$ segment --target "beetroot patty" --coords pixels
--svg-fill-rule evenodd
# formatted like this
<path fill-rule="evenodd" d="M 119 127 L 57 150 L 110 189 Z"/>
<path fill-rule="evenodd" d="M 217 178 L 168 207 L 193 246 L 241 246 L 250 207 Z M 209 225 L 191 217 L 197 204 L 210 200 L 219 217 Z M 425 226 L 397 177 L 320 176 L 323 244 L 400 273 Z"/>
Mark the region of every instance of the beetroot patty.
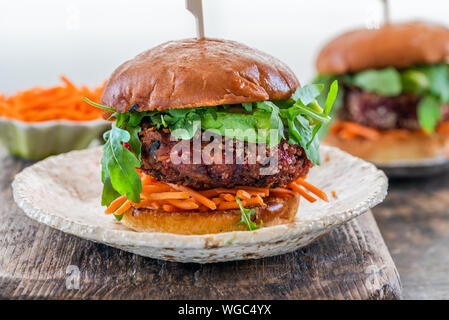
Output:
<path fill-rule="evenodd" d="M 261 169 L 269 167 L 269 163 L 265 165 L 261 163 L 248 164 L 248 149 L 246 145 L 242 164 L 236 164 L 234 153 L 232 164 L 225 164 L 224 151 L 222 155 L 222 164 L 205 164 L 203 160 L 198 164 L 173 164 L 170 158 L 170 151 L 179 141 L 170 141 L 170 132 L 166 129 L 159 130 L 144 123 L 142 123 L 142 130 L 139 135 L 142 143 L 142 170 L 161 181 L 186 185 L 196 189 L 204 189 L 220 187 L 229 188 L 240 185 L 259 187 L 272 187 L 283 186 L 307 174 L 312 164 L 307 158 L 303 149 L 298 145 L 292 145 L 283 140 L 279 143 L 278 154 L 278 171 L 273 174 L 261 175 Z M 203 142 L 203 147 L 209 143 Z"/>
<path fill-rule="evenodd" d="M 406 93 L 392 97 L 383 96 L 378 94 L 364 91 L 358 88 L 351 88 L 347 87 L 345 90 L 343 107 L 340 110 L 340 118 L 344 120 L 358 123 L 362 125 L 374 128 L 381 130 L 398 129 L 416 130 L 420 128 L 417 118 L 417 108 L 420 98 L 415 95 Z M 442 121 L 449 121 L 449 106 L 446 105 L 441 107 L 442 113 Z"/>

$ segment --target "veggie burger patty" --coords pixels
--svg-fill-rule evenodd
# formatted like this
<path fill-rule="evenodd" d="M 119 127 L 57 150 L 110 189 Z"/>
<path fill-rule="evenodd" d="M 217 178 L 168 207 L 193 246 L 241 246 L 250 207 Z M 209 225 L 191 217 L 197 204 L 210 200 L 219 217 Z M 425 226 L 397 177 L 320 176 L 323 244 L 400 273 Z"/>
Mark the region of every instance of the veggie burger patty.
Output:
<path fill-rule="evenodd" d="M 231 164 L 225 164 L 225 153 L 222 151 L 221 164 L 205 164 L 203 158 L 199 164 L 191 163 L 174 164 L 171 159 L 170 154 L 173 147 L 180 142 L 170 140 L 170 132 L 166 129 L 159 130 L 145 122 L 139 135 L 142 145 L 142 170 L 160 180 L 166 182 L 183 184 L 198 189 L 215 188 L 219 187 L 228 188 L 241 185 L 250 185 L 256 187 L 274 187 L 283 186 L 307 174 L 312 164 L 307 158 L 302 147 L 297 144 L 289 144 L 286 140 L 282 139 L 279 145 L 273 150 L 277 150 L 277 169 L 269 174 L 261 174 L 261 169 L 269 166 L 268 160 L 251 163 L 248 158 L 248 153 L 251 149 L 246 142 L 244 149 L 243 163 L 237 163 L 235 151 L 233 155 Z M 192 141 L 187 159 L 193 160 Z M 270 149 L 265 149 L 266 157 L 270 157 Z M 202 149 L 210 142 L 202 142 Z M 233 150 L 238 148 L 234 141 Z M 221 145 L 225 145 L 225 137 Z"/>

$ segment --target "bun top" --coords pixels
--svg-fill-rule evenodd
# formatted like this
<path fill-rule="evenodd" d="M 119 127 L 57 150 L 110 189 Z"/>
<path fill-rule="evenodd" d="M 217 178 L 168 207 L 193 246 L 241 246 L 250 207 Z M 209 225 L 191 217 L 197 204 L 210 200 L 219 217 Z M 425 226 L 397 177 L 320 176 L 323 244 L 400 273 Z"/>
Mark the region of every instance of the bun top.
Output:
<path fill-rule="evenodd" d="M 272 56 L 234 41 L 211 39 L 185 39 L 164 43 L 140 54 L 133 59 L 124 63 L 115 70 L 106 85 L 101 98 L 101 104 L 115 108 L 119 112 L 127 112 L 134 103 L 138 105 L 137 111 L 158 110 L 177 108 L 189 108 L 270 100 L 284 100 L 289 98 L 299 85 L 299 81 L 289 67 Z"/>
<path fill-rule="evenodd" d="M 430 64 L 443 61 L 449 57 L 449 29 L 440 25 L 416 21 L 402 24 L 388 24 L 378 29 L 361 29 L 348 32 L 334 39 L 325 46 L 321 51 L 316 62 L 317 71 L 322 74 L 341 74 L 361 71 L 366 69 L 391 67 L 402 68 L 419 64 Z"/>

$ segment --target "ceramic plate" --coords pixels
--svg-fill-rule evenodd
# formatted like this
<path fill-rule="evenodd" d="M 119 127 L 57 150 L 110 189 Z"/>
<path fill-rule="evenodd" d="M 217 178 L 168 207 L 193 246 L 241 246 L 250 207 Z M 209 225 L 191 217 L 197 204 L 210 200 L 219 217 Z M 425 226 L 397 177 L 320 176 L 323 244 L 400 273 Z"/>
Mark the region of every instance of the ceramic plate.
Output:
<path fill-rule="evenodd" d="M 389 177 L 394 178 L 406 178 L 423 177 L 430 176 L 442 173 L 449 170 L 449 158 L 443 156 L 439 157 L 426 159 L 421 159 L 413 161 L 408 160 L 400 161 L 395 161 L 390 163 L 384 164 L 375 164 L 378 168 L 384 171 Z"/>
<path fill-rule="evenodd" d="M 104 214 L 104 209 L 100 205 L 100 197 L 102 186 L 100 179 L 100 160 L 102 153 L 100 148 L 72 152 L 48 158 L 24 170 L 16 176 L 13 182 L 14 199 L 29 217 L 59 230 L 87 239 L 105 244 L 144 256 L 171 261 L 204 263 L 257 258 L 282 254 L 293 251 L 308 244 L 322 235 L 365 212 L 382 201 L 387 193 L 387 179 L 384 173 L 371 164 L 335 148 L 323 146 L 321 150 L 322 165 L 311 170 L 307 180 L 327 192 L 330 198 L 330 202 L 318 201 L 310 203 L 302 199 L 294 223 L 263 228 L 251 232 L 243 231 L 203 235 L 180 235 L 164 233 L 139 233 L 128 229 L 113 218 Z"/>

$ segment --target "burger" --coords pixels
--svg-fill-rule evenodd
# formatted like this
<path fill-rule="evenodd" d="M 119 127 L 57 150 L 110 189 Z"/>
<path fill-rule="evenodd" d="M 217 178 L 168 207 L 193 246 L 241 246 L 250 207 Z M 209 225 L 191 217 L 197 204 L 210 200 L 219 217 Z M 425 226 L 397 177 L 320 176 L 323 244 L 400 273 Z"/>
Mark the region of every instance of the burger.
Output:
<path fill-rule="evenodd" d="M 131 229 L 141 232 L 163 232 L 181 234 L 203 234 L 254 229 L 291 222 L 295 217 L 301 196 L 313 202 L 319 198 L 326 200 L 326 194 L 305 180 L 311 166 L 320 164 L 318 132 L 321 126 L 330 120 L 329 114 L 339 86 L 334 82 L 323 109 L 316 101 L 323 86 L 313 84 L 301 88 L 298 79 L 285 64 L 267 54 L 234 41 L 211 39 L 185 39 L 163 43 L 124 63 L 113 72 L 103 91 L 100 104 L 87 100 L 91 104 L 104 110 L 104 117 L 115 122 L 110 131 L 106 132 L 101 163 L 103 188 L 102 205 L 120 221 Z"/>
<path fill-rule="evenodd" d="M 318 75 L 314 82 L 326 86 L 337 78 L 340 88 L 335 107 L 336 119 L 329 128 L 325 142 L 338 147 L 357 156 L 379 164 L 387 164 L 397 162 L 407 162 L 448 156 L 449 120 L 449 68 L 447 63 L 449 55 L 449 29 L 440 25 L 422 22 L 410 22 L 398 24 L 387 24 L 377 29 L 361 29 L 348 32 L 330 41 L 319 53 L 316 63 Z"/>

